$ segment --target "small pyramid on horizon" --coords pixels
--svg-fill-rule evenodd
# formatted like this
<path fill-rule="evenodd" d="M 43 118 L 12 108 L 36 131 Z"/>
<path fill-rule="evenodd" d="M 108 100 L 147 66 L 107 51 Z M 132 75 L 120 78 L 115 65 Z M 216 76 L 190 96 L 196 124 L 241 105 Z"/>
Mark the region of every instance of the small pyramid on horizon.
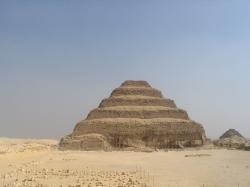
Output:
<path fill-rule="evenodd" d="M 230 138 L 233 137 L 237 137 L 244 138 L 237 130 L 233 129 L 231 129 L 227 130 L 221 137 L 220 135 L 220 139 Z"/>
<path fill-rule="evenodd" d="M 98 107 L 90 112 L 85 120 L 78 123 L 71 134 L 61 139 L 60 144 L 60 149 L 93 150 L 112 150 L 121 149 L 132 150 L 141 150 L 145 148 L 161 149 L 168 148 L 176 148 L 185 146 L 190 147 L 203 145 L 206 138 L 204 129 L 201 125 L 189 119 L 187 112 L 178 108 L 173 100 L 164 97 L 160 91 L 151 87 L 149 83 L 145 81 L 133 81 L 129 80 L 122 83 L 120 87 L 114 89 L 109 98 L 103 99 Z"/>

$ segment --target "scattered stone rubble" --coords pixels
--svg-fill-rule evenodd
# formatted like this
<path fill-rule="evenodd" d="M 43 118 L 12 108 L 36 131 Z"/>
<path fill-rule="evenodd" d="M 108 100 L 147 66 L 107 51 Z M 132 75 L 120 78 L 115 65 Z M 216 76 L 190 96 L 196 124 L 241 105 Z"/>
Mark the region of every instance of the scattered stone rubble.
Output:
<path fill-rule="evenodd" d="M 110 171 L 96 170 L 89 168 L 85 168 L 81 170 L 65 169 L 51 169 L 31 167 L 26 167 L 24 166 L 19 168 L 14 171 L 6 173 L 1 175 L 0 186 L 5 187 L 50 187 L 54 186 L 63 187 L 116 187 L 149 187 L 153 185 L 152 179 L 149 175 L 144 172 L 138 170 L 134 171 Z"/>

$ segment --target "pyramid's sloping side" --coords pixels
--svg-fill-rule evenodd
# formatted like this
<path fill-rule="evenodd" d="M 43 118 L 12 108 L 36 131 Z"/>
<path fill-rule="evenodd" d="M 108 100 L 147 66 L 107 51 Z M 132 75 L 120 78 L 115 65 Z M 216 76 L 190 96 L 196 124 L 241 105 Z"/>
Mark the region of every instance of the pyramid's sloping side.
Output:
<path fill-rule="evenodd" d="M 88 114 L 87 118 L 76 125 L 72 134 L 63 138 L 60 143 L 61 148 L 72 149 L 80 149 L 87 150 L 91 149 L 90 140 L 91 139 L 93 149 L 98 149 L 127 148 L 132 147 L 138 149 L 145 147 L 156 148 L 164 148 L 184 146 L 197 146 L 202 145 L 205 139 L 205 133 L 203 127 L 199 124 L 189 119 L 187 112 L 181 109 L 177 108 L 173 100 L 169 99 L 163 97 L 161 92 L 153 88 L 145 81 L 126 81 L 118 88 L 117 88 L 112 92 L 110 97 L 105 99 L 100 103 L 99 107 L 93 110 Z"/>

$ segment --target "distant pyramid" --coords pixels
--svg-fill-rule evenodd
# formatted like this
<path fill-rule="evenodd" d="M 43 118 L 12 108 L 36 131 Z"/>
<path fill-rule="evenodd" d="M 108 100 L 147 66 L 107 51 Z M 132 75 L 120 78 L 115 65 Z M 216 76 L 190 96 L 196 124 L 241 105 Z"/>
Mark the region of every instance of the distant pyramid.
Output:
<path fill-rule="evenodd" d="M 131 149 L 129 148 L 140 150 L 144 148 L 150 148 L 159 149 L 170 148 L 199 146 L 203 144 L 205 140 L 205 133 L 203 127 L 199 124 L 190 120 L 186 111 L 177 108 L 173 100 L 163 98 L 161 92 L 153 88 L 145 81 L 126 81 L 119 87 L 114 90 L 109 98 L 102 100 L 98 108 L 94 109 L 88 114 L 87 118 L 76 125 L 72 134 L 61 139 L 60 146 L 61 149 L 94 150 L 125 149 Z"/>
<path fill-rule="evenodd" d="M 247 139 L 242 136 L 237 130 L 233 129 L 229 129 L 221 136 L 219 140 L 215 140 L 213 141 L 214 145 L 226 148 L 233 149 L 237 149 L 246 150 L 250 151 L 250 140 Z"/>
<path fill-rule="evenodd" d="M 231 129 L 227 130 L 221 137 L 220 135 L 220 139 L 222 139 L 234 137 L 236 136 L 237 137 L 244 138 L 237 130 L 233 129 Z"/>

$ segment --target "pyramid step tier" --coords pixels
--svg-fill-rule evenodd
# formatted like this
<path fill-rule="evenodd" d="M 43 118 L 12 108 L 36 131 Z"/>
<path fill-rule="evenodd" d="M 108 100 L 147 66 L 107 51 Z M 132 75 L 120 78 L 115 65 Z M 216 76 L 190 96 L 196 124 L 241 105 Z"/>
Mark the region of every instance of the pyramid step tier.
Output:
<path fill-rule="evenodd" d="M 142 81 L 138 80 L 140 81 L 138 81 L 129 80 L 124 82 L 121 84 L 121 87 L 147 87 L 151 88 L 150 84 L 148 82 L 140 80 Z"/>
<path fill-rule="evenodd" d="M 115 134 L 130 136 L 145 136 L 149 133 L 152 133 L 156 135 L 164 135 L 165 138 L 169 138 L 176 139 L 177 136 L 184 136 L 179 138 L 187 139 L 189 138 L 200 139 L 202 134 L 205 132 L 201 125 L 195 122 L 190 120 L 170 119 L 163 118 L 155 119 L 138 119 L 116 118 L 118 119 L 110 118 L 105 119 L 101 119 L 85 120 L 77 124 L 72 135 L 75 136 L 91 133 L 99 133 L 103 135 L 109 136 L 113 136 Z"/>
<path fill-rule="evenodd" d="M 121 96 L 125 95 L 123 96 L 130 95 L 137 95 L 146 96 L 162 98 L 163 97 L 161 92 L 158 90 L 152 88 L 140 87 L 119 87 L 121 88 L 116 88 L 111 94 L 111 96 Z"/>
<path fill-rule="evenodd" d="M 159 118 L 170 118 L 185 119 L 189 119 L 187 112 L 183 110 L 175 108 L 159 107 L 138 107 L 140 106 L 133 107 L 129 106 L 131 107 L 112 107 L 98 108 L 90 112 L 87 118 L 88 119 L 112 118 L 138 118 L 142 119 Z"/>
<path fill-rule="evenodd" d="M 133 97 L 112 97 L 102 100 L 101 105 L 100 103 L 99 107 L 103 107 L 120 106 L 158 106 L 163 106 L 167 107 L 176 108 L 176 106 L 173 100 L 169 99 L 162 98 L 146 97 L 135 97 L 131 96 Z"/>

